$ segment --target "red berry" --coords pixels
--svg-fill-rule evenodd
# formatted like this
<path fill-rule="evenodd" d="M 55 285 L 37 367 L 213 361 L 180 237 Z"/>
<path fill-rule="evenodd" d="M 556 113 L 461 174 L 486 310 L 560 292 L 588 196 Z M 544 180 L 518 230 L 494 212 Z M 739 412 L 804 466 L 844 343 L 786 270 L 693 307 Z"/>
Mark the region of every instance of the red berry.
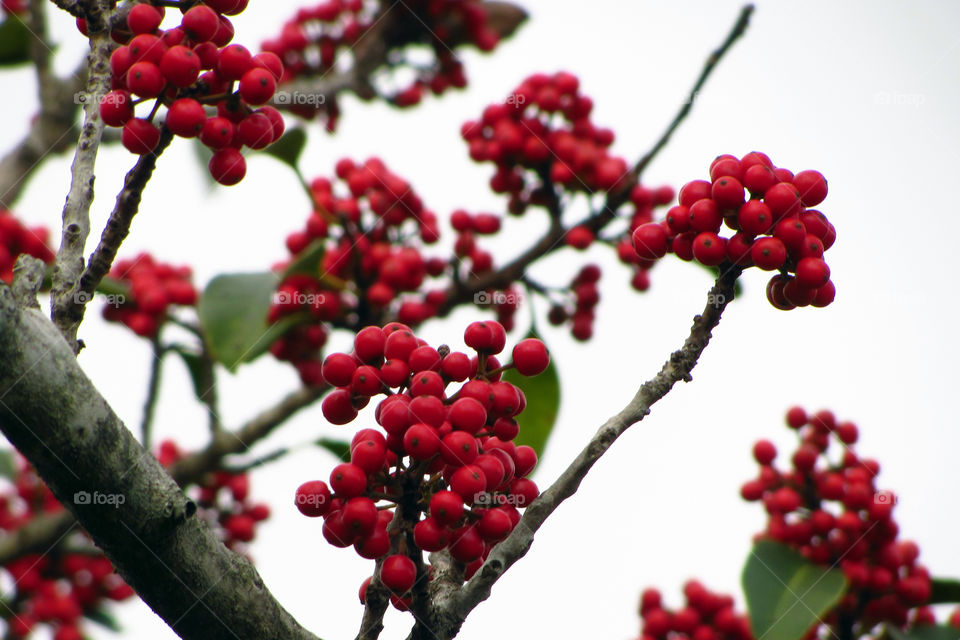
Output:
<path fill-rule="evenodd" d="M 403 439 L 404 448 L 407 454 L 415 460 L 427 460 L 436 454 L 440 449 L 440 439 L 436 429 L 426 424 L 418 423 L 409 427 L 404 434 Z"/>
<path fill-rule="evenodd" d="M 339 387 L 344 387 L 351 384 L 353 374 L 357 367 L 355 360 L 351 356 L 341 353 L 334 353 L 326 357 L 323 363 L 322 372 L 323 377 L 329 384 Z"/>
<path fill-rule="evenodd" d="M 234 124 L 224 117 L 217 116 L 207 119 L 203 125 L 200 135 L 201 142 L 212 149 L 222 149 L 227 147 L 232 143 L 235 132 Z"/>
<path fill-rule="evenodd" d="M 384 356 L 388 359 L 398 359 L 406 362 L 411 354 L 419 345 L 418 341 L 411 331 L 406 330 L 392 332 L 386 339 L 384 345 Z"/>
<path fill-rule="evenodd" d="M 342 509 L 343 524 L 350 532 L 353 537 L 363 537 L 372 534 L 378 518 L 376 505 L 372 499 L 360 496 L 349 499 Z"/>
<path fill-rule="evenodd" d="M 217 70 L 218 74 L 226 80 L 239 80 L 251 69 L 253 64 L 251 55 L 247 49 L 241 45 L 229 45 L 222 50 L 218 61 Z"/>
<path fill-rule="evenodd" d="M 146 34 L 142 34 L 134 37 L 127 46 L 131 55 L 132 62 L 146 61 L 155 64 L 159 63 L 166 48 L 161 39 L 154 35 Z"/>
<path fill-rule="evenodd" d="M 586 227 L 580 225 L 569 230 L 566 235 L 565 240 L 568 245 L 576 249 L 583 250 L 589 247 L 592 243 L 594 239 L 594 234 Z"/>
<path fill-rule="evenodd" d="M 226 186 L 231 186 L 240 182 L 246 174 L 246 165 L 245 160 L 238 150 L 231 148 L 219 149 L 214 153 L 208 165 L 211 176 L 219 183 Z"/>
<path fill-rule="evenodd" d="M 160 70 L 170 83 L 181 88 L 191 86 L 197 79 L 201 69 L 201 60 L 191 48 L 179 45 L 170 48 L 164 53 L 159 65 Z"/>
<path fill-rule="evenodd" d="M 154 33 L 161 23 L 164 16 L 164 11 L 163 7 L 157 7 L 147 4 L 136 4 L 130 10 L 127 20 L 128 26 L 131 32 L 135 34 L 143 34 Z"/>
<path fill-rule="evenodd" d="M 156 64 L 146 61 L 133 63 L 126 75 L 126 85 L 131 92 L 136 95 L 145 98 L 151 98 L 159 96 L 162 93 L 166 83 L 164 76 Z"/>
<path fill-rule="evenodd" d="M 802 203 L 806 206 L 815 206 L 819 204 L 826 198 L 828 189 L 826 180 L 822 174 L 813 170 L 806 170 L 798 173 L 794 176 L 792 182 L 799 192 Z"/>
<path fill-rule="evenodd" d="M 695 202 L 691 205 L 689 210 L 690 228 L 695 231 L 700 232 L 711 232 L 716 233 L 720 229 L 723 219 L 720 209 L 715 201 L 710 198 L 705 198 Z"/>
<path fill-rule="evenodd" d="M 711 232 L 703 232 L 695 237 L 692 247 L 694 257 L 702 264 L 709 266 L 715 266 L 720 264 L 726 259 L 726 240 L 715 233 Z"/>
<path fill-rule="evenodd" d="M 478 466 L 472 464 L 462 467 L 453 473 L 450 479 L 450 489 L 461 497 L 465 503 L 472 504 L 476 501 L 477 497 L 485 491 L 487 486 L 487 480 L 483 470 Z"/>
<path fill-rule="evenodd" d="M 146 120 L 138 118 L 132 118 L 125 123 L 121 135 L 121 140 L 124 147 L 132 153 L 140 155 L 144 155 L 151 152 L 157 146 L 160 136 L 160 131 L 152 124 Z"/>
<path fill-rule="evenodd" d="M 168 110 L 165 122 L 166 126 L 175 134 L 187 138 L 195 137 L 200 134 L 206 121 L 206 113 L 201 104 L 192 98 L 181 98 L 172 103 Z"/>
<path fill-rule="evenodd" d="M 442 438 L 440 452 L 445 462 L 451 465 L 458 467 L 470 464 L 475 460 L 479 453 L 475 438 L 470 434 L 464 431 L 453 431 Z"/>
<path fill-rule="evenodd" d="M 550 360 L 546 347 L 543 342 L 535 338 L 529 338 L 521 341 L 515 345 L 512 353 L 514 366 L 521 375 L 528 376 L 535 376 L 545 371 L 549 364 Z"/>
<path fill-rule="evenodd" d="M 713 184 L 711 190 L 711 197 L 721 209 L 735 209 L 744 203 L 744 187 L 736 178 L 727 176 L 717 179 Z"/>
<path fill-rule="evenodd" d="M 460 520 L 464 512 L 464 502 L 459 495 L 449 490 L 442 490 L 435 493 L 430 500 L 429 507 L 430 515 L 438 523 L 442 525 L 447 526 L 454 524 Z"/>
<path fill-rule="evenodd" d="M 662 258 L 667 252 L 668 247 L 667 234 L 663 226 L 657 223 L 646 223 L 636 228 L 632 234 L 632 243 L 637 255 L 641 258 L 651 260 Z M 686 224 L 689 226 L 689 219 Z M 675 211 L 671 208 L 671 212 Z"/>
<path fill-rule="evenodd" d="M 746 169 L 743 174 L 742 183 L 752 194 L 762 195 L 772 186 L 778 181 L 771 167 L 761 164 L 755 164 Z"/>
<path fill-rule="evenodd" d="M 711 198 L 712 184 L 704 180 L 694 180 L 684 185 L 679 192 L 679 204 L 686 207 L 690 207 L 696 202 L 702 199 Z"/>
<path fill-rule="evenodd" d="M 767 233 L 773 223 L 773 215 L 768 206 L 759 200 L 749 200 L 740 207 L 737 218 L 740 228 L 743 232 L 753 236 Z"/>
<path fill-rule="evenodd" d="M 240 78 L 239 87 L 239 92 L 242 98 L 247 104 L 254 105 L 260 105 L 266 103 L 273 95 L 276 89 L 276 80 L 272 71 L 262 68 L 253 68 L 248 71 Z"/>
<path fill-rule="evenodd" d="M 362 494 L 366 488 L 367 482 L 367 477 L 362 468 L 351 463 L 346 463 L 336 466 L 332 471 L 330 477 L 330 486 L 339 498 L 350 498 L 358 496 Z"/>
<path fill-rule="evenodd" d="M 753 448 L 753 455 L 757 462 L 762 465 L 770 465 L 775 458 L 777 453 L 776 448 L 769 440 L 761 440 L 756 442 Z"/>
<path fill-rule="evenodd" d="M 783 265 L 786 260 L 786 249 L 783 243 L 778 239 L 771 237 L 765 237 L 757 240 L 753 245 L 751 252 L 751 257 L 756 266 L 761 269 L 770 271 L 779 269 Z"/>
<path fill-rule="evenodd" d="M 793 184 L 784 182 L 780 182 L 769 188 L 764 194 L 764 201 L 770 209 L 776 221 L 784 217 L 800 213 L 802 206 L 799 193 Z"/>
<path fill-rule="evenodd" d="M 469 324 L 464 333 L 464 341 L 469 347 L 481 352 L 492 354 L 500 353 L 505 345 L 505 331 L 502 325 L 493 321 L 479 321 Z"/>
<path fill-rule="evenodd" d="M 331 493 L 326 483 L 322 481 L 310 481 L 303 484 L 297 489 L 295 497 L 295 505 L 302 514 L 311 517 L 317 517 L 325 515 L 329 511 L 331 500 Z"/>
<path fill-rule="evenodd" d="M 827 264 L 821 258 L 807 257 L 800 260 L 797 265 L 796 272 L 796 280 L 802 286 L 815 289 L 824 286 L 829 280 L 830 274 L 830 270 Z"/>
<path fill-rule="evenodd" d="M 509 516 L 501 509 L 494 508 L 485 512 L 477 524 L 477 531 L 484 540 L 489 543 L 494 543 L 502 540 L 507 537 L 513 528 L 513 524 Z"/>
<path fill-rule="evenodd" d="M 384 560 L 381 568 L 380 577 L 382 582 L 388 589 L 396 594 L 401 594 L 406 592 L 415 584 L 417 573 L 416 564 L 409 558 L 402 555 L 396 554 L 388 557 Z"/>
<path fill-rule="evenodd" d="M 358 413 L 351 400 L 349 390 L 339 389 L 327 395 L 322 402 L 321 407 L 324 416 L 331 424 L 347 424 L 357 417 Z"/>
<path fill-rule="evenodd" d="M 212 39 L 217 31 L 219 24 L 218 18 L 215 12 L 208 6 L 201 4 L 192 7 L 185 13 L 181 21 L 181 26 L 186 32 L 192 41 L 199 43 L 206 42 Z"/>
<path fill-rule="evenodd" d="M 825 307 L 832 303 L 835 297 L 836 291 L 835 287 L 831 280 L 816 290 L 816 294 L 811 304 L 813 307 Z"/>
<path fill-rule="evenodd" d="M 416 524 L 413 529 L 414 541 L 419 548 L 424 551 L 431 552 L 439 551 L 447 547 L 448 541 L 448 537 L 445 527 L 432 517 L 428 517 Z"/>
<path fill-rule="evenodd" d="M 105 95 L 100 105 L 100 115 L 106 125 L 114 127 L 118 127 L 122 126 L 134 116 L 134 109 L 131 97 L 128 91 L 121 90 L 114 90 Z"/>

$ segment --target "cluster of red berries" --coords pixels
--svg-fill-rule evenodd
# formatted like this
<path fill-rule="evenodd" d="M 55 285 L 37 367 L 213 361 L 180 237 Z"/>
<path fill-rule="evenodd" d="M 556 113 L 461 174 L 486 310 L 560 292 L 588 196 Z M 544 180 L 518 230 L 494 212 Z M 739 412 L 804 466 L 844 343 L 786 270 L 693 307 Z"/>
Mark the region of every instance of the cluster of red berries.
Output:
<path fill-rule="evenodd" d="M 446 271 L 448 262 L 437 258 L 425 258 L 420 251 L 423 244 L 435 243 L 439 236 L 437 216 L 427 209 L 407 181 L 388 170 L 382 161 L 373 157 L 360 165 L 344 158 L 335 165 L 338 182 L 318 177 L 310 185 L 315 208 L 308 218 L 304 228 L 289 235 L 285 241 L 292 258 L 275 267 L 286 274 L 276 293 L 268 317 L 270 323 L 293 314 L 299 314 L 304 320 L 273 345 L 271 350 L 275 357 L 295 364 L 305 384 L 319 384 L 321 380 L 318 353 L 326 341 L 327 331 L 322 324 L 358 313 L 371 313 L 373 318 L 389 315 L 413 326 L 434 315 L 447 298 L 442 289 L 417 295 L 427 277 L 438 277 Z M 303 256 L 322 245 L 323 254 L 319 264 L 306 271 L 291 270 Z M 411 294 L 399 300 L 402 293 Z"/>
<path fill-rule="evenodd" d="M 196 304 L 198 293 L 191 282 L 192 270 L 186 266 L 177 267 L 156 261 L 148 254 L 142 253 L 133 259 L 116 261 L 110 273 L 110 277 L 129 287 L 129 295 L 118 293 L 106 296 L 107 304 L 103 310 L 103 317 L 109 321 L 120 322 L 142 337 L 154 337 L 166 318 L 168 309 L 170 305 L 192 306 Z"/>
<path fill-rule="evenodd" d="M 571 326 L 571 334 L 576 340 L 587 341 L 592 337 L 595 318 L 595 309 L 600 299 L 598 284 L 602 274 L 600 267 L 592 263 L 583 267 L 570 283 L 569 289 L 572 299 L 568 304 L 554 304 L 548 313 L 548 321 L 556 327 L 568 322 Z"/>
<path fill-rule="evenodd" d="M 470 157 L 477 162 L 492 162 L 498 167 L 489 184 L 495 193 L 510 194 L 509 211 L 521 215 L 529 205 L 547 205 L 552 197 L 552 184 L 574 192 L 611 191 L 628 178 L 628 165 L 624 159 L 610 155 L 608 151 L 614 140 L 613 130 L 595 126 L 590 118 L 594 102 L 579 91 L 579 79 L 566 71 L 552 75 L 538 74 L 528 76 L 503 102 L 488 105 L 479 121 L 467 121 L 461 128 L 462 137 L 468 142 Z M 589 244 L 593 236 L 587 238 L 588 229 L 572 232 L 571 245 Z"/>
<path fill-rule="evenodd" d="M 527 403 L 521 390 L 500 378 L 503 370 L 510 367 L 529 377 L 545 371 L 550 359 L 543 342 L 528 338 L 514 345 L 511 362 L 502 367 L 497 355 L 505 349 L 506 332 L 497 321 L 474 322 L 465 329 L 464 342 L 477 356 L 429 346 L 401 323 L 367 327 L 356 334 L 353 354 L 334 353 L 323 361 L 323 377 L 336 388 L 322 402 L 323 415 L 333 424 L 346 424 L 355 419 L 371 398 L 382 393 L 388 396 L 377 404 L 375 419 L 387 435 L 376 429 L 362 429 L 352 438 L 350 462 L 334 467 L 329 482 L 310 481 L 297 488 L 295 504 L 304 515 L 326 518 L 321 533 L 336 547 L 353 546 L 363 558 L 385 558 L 380 573 L 381 582 L 391 591 L 393 604 L 402 610 L 410 605 L 405 596 L 417 579 L 427 577 L 420 553 L 448 549 L 453 559 L 466 565 L 466 578 L 478 569 L 493 546 L 508 536 L 521 517 L 518 507 L 525 507 L 540 494 L 536 485 L 526 477 L 538 462 L 533 448 L 512 443 L 519 430 L 516 419 Z M 454 392 L 446 389 L 451 382 L 461 384 Z"/>
<path fill-rule="evenodd" d="M 468 83 L 461 64 L 452 51 L 464 41 L 472 43 L 483 51 L 491 51 L 499 42 L 500 35 L 489 26 L 487 9 L 481 0 L 411 0 L 405 3 L 403 11 L 393 13 L 385 20 L 381 20 L 380 3 L 365 3 L 361 0 L 328 0 L 311 8 L 302 8 L 283 27 L 280 35 L 263 43 L 262 50 L 277 55 L 283 60 L 285 70 L 281 83 L 304 77 L 322 77 L 335 68 L 341 55 L 348 52 L 376 25 L 383 32 L 372 36 L 400 49 L 391 64 L 392 73 L 399 75 L 398 69 L 414 73 L 414 79 L 404 86 L 376 92 L 398 108 L 419 104 L 427 89 L 438 96 L 451 87 L 462 88 Z M 284 102 L 294 114 L 310 119 L 321 113 L 325 115 L 327 129 L 332 132 L 336 127 L 341 108 L 334 96 L 283 94 Z M 433 51 L 433 61 L 408 61 L 403 55 L 402 48 L 413 43 L 427 44 Z"/>
<path fill-rule="evenodd" d="M 199 517 L 210 523 L 228 548 L 238 552 L 244 550 L 244 546 L 255 538 L 257 524 L 270 517 L 270 507 L 263 503 L 252 503 L 249 499 L 250 489 L 249 478 L 246 473 L 233 473 L 226 471 L 217 471 L 207 475 L 199 485 L 190 488 L 190 495 L 197 501 Z M 162 466 L 170 466 L 184 456 L 174 441 L 163 441 L 159 446 L 157 457 Z"/>
<path fill-rule="evenodd" d="M 929 571 L 917 562 L 920 551 L 914 542 L 898 540 L 899 528 L 892 516 L 897 497 L 889 491 L 878 491 L 874 483 L 880 467 L 875 460 L 858 457 L 852 447 L 859 437 L 856 425 L 850 422 L 838 422 L 832 412 L 823 410 L 809 416 L 801 407 L 794 407 L 786 414 L 787 425 L 798 432 L 800 443 L 790 460 L 792 467 L 784 471 L 772 466 L 778 452 L 771 442 L 762 439 L 754 445 L 753 456 L 761 466 L 759 477 L 742 485 L 741 494 L 748 501 L 762 501 L 769 515 L 767 527 L 761 536 L 782 542 L 798 550 L 813 562 L 830 566 L 839 565 L 850 581 L 850 589 L 831 616 L 824 619 L 829 624 L 840 614 L 854 615 L 866 631 L 882 621 L 902 627 L 911 621 L 910 610 L 928 602 L 931 591 Z M 843 450 L 834 463 L 827 460 L 828 445 L 835 439 Z"/>
<path fill-rule="evenodd" d="M 33 632 L 48 628 L 54 640 L 79 640 L 84 637 L 80 630 L 83 615 L 103 609 L 106 600 L 121 601 L 133 596 L 133 591 L 115 572 L 109 560 L 101 554 L 70 550 L 68 545 L 85 535 L 78 534 L 62 541 L 44 554 L 27 554 L 8 563 L 3 569 L 14 585 L 12 592 L 4 594 L 4 612 L 2 616 L 6 625 L 5 638 L 26 638 Z M 15 532 L 39 515 L 57 512 L 63 508 L 32 468 L 23 460 L 18 458 L 16 476 L 13 480 L 14 487 L 0 491 L 0 530 Z"/>
<path fill-rule="evenodd" d="M 779 271 L 767 285 L 767 298 L 775 308 L 787 310 L 800 306 L 827 307 L 835 298 L 835 288 L 830 279 L 830 270 L 822 256 L 836 241 L 835 228 L 820 211 L 806 208 L 820 204 L 827 197 L 827 182 L 818 171 L 808 170 L 794 174 L 787 169 L 775 167 L 768 156 L 759 152 L 751 152 L 739 159 L 731 155 L 719 155 L 710 165 L 710 180 L 693 180 L 680 189 L 678 205 L 670 209 L 662 222 L 644 224 L 632 232 L 633 245 L 639 257 L 653 261 L 671 252 L 684 260 L 695 260 L 707 266 L 717 266 L 726 262 L 745 267 L 755 266 L 766 271 Z M 723 224 L 735 232 L 729 239 L 719 235 Z"/>
<path fill-rule="evenodd" d="M 133 5 L 128 16 L 128 31 L 118 36 L 126 42 L 111 55 L 112 91 L 104 95 L 99 111 L 106 125 L 122 128 L 122 144 L 133 153 L 142 155 L 153 152 L 162 134 L 154 122 L 158 107 L 167 106 L 165 127 L 178 136 L 189 138 L 197 137 L 214 152 L 208 166 L 212 177 L 221 184 L 232 185 L 241 181 L 247 171 L 240 148 L 262 149 L 281 137 L 285 127 L 282 117 L 274 107 L 264 106 L 272 98 L 283 71 L 283 63 L 272 52 L 253 55 L 242 45 L 230 44 L 235 30 L 226 15 L 236 15 L 246 8 L 247 0 L 208 0 L 204 3 L 183 2 L 181 8 L 183 14 L 179 26 L 161 30 L 165 7 L 144 3 Z M 147 117 L 136 117 L 135 108 L 142 104 L 153 105 L 143 107 Z"/>
<path fill-rule="evenodd" d="M 696 580 L 690 580 L 683 587 L 686 605 L 683 609 L 671 610 L 664 607 L 660 592 L 652 588 L 645 589 L 641 595 L 639 611 L 643 623 L 640 640 L 706 640 L 754 640 L 746 615 L 736 613 L 734 609 L 734 598 L 712 592 Z"/>
<path fill-rule="evenodd" d="M 0 279 L 8 284 L 12 281 L 14 265 L 18 256 L 24 253 L 28 254 L 48 264 L 54 260 L 54 252 L 48 247 L 49 231 L 44 227 L 25 227 L 12 213 L 0 207 Z"/>

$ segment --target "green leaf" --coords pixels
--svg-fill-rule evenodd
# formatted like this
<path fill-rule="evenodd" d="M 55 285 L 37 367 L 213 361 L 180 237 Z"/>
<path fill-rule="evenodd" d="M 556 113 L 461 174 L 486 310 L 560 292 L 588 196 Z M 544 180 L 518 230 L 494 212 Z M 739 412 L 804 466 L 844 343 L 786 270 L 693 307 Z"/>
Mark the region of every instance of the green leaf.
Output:
<path fill-rule="evenodd" d="M 202 356 L 187 349 L 176 345 L 172 350 L 180 356 L 187 368 L 192 382 L 194 391 L 197 398 L 202 400 L 205 391 L 204 386 L 204 380 L 205 376 Z"/>
<path fill-rule="evenodd" d="M 84 617 L 114 632 L 121 632 L 122 628 L 115 618 L 103 608 L 99 608 L 91 611 L 85 612 Z"/>
<path fill-rule="evenodd" d="M 16 458 L 15 452 L 11 449 L 0 450 L 0 476 L 8 479 L 12 481 L 16 478 L 17 473 Z"/>
<path fill-rule="evenodd" d="M 278 159 L 296 170 L 298 169 L 298 162 L 306 143 L 306 132 L 301 128 L 297 127 L 289 130 L 277 141 L 265 148 L 264 152 Z"/>
<path fill-rule="evenodd" d="M 931 578 L 931 595 L 929 604 L 952 603 L 960 603 L 960 580 L 941 578 Z"/>
<path fill-rule="evenodd" d="M 558 372 L 552 357 L 546 370 L 537 376 L 527 377 L 520 374 L 514 369 L 505 371 L 502 379 L 513 384 L 523 390 L 527 403 L 523 413 L 518 416 L 519 434 L 514 441 L 516 445 L 527 445 L 532 447 L 540 458 L 542 455 L 559 413 L 561 394 Z M 526 337 L 542 339 L 535 331 L 531 330 Z"/>
<path fill-rule="evenodd" d="M 316 441 L 316 445 L 326 449 L 345 462 L 350 462 L 350 443 L 345 441 L 323 437 Z"/>
<path fill-rule="evenodd" d="M 305 274 L 315 277 L 319 274 L 319 269 L 324 253 L 325 242 L 323 238 L 318 238 L 310 243 L 289 265 L 283 274 L 283 279 L 295 274 Z"/>
<path fill-rule="evenodd" d="M 848 582 L 843 572 L 812 563 L 791 548 L 774 541 L 762 540 L 755 544 L 743 570 L 742 579 L 753 635 L 766 640 L 798 640 L 831 609 L 838 603 L 848 588 Z"/>
<path fill-rule="evenodd" d="M 29 44 L 30 34 L 26 25 L 20 18 L 13 16 L 0 23 L 0 66 L 12 66 L 29 62 Z"/>
<path fill-rule="evenodd" d="M 198 315 L 208 348 L 213 358 L 232 372 L 242 363 L 251 361 L 266 352 L 274 341 L 300 319 L 290 315 L 271 326 L 267 326 L 266 319 L 273 295 L 279 281 L 277 275 L 271 272 L 241 274 L 228 274 L 217 276 L 207 286 L 198 302 Z"/>
<path fill-rule="evenodd" d="M 924 625 L 915 627 L 905 632 L 892 626 L 888 626 L 887 630 L 892 640 L 960 640 L 960 630 L 950 625 Z"/>

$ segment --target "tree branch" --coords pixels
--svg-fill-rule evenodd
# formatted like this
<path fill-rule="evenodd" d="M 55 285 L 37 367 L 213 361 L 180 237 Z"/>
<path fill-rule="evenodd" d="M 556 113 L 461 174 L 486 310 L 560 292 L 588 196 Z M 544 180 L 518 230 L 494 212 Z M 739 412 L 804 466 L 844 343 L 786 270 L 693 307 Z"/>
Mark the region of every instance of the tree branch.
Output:
<path fill-rule="evenodd" d="M 430 622 L 431 630 L 438 638 L 447 639 L 455 636 L 467 615 L 481 602 L 489 597 L 493 585 L 514 563 L 526 554 L 533 542 L 534 534 L 563 501 L 573 495 L 591 468 L 625 430 L 648 414 L 652 405 L 665 396 L 678 381 L 692 381 L 691 372 L 711 337 L 711 331 L 716 327 L 727 304 L 733 300 L 735 283 L 741 272 L 741 268 L 725 264 L 724 269 L 709 293 L 708 302 L 701 314 L 695 317 L 690 333 L 681 348 L 673 353 L 656 376 L 642 385 L 628 405 L 617 414 L 605 422 L 577 457 L 557 479 L 554 483 L 525 509 L 521 520 L 507 539 L 495 547 L 483 565 L 461 590 L 448 597 L 447 603 Z"/>
<path fill-rule="evenodd" d="M 67 295 L 57 295 L 55 288 L 51 295 L 56 301 L 53 307 L 52 316 L 54 321 L 77 352 L 80 346 L 76 338 L 78 328 L 83 319 L 86 304 L 91 300 L 97 287 L 110 270 L 119 248 L 129 233 L 132 220 L 138 211 L 144 189 L 155 168 L 157 160 L 172 140 L 173 134 L 164 127 L 157 146 L 151 153 L 141 156 L 125 178 L 124 185 L 117 197 L 115 206 L 103 231 L 98 245 L 84 270 L 82 255 L 80 259 L 82 274 L 77 278 Z M 56 269 L 54 285 L 56 287 Z"/>
<path fill-rule="evenodd" d="M 51 318 L 75 354 L 80 348 L 76 336 L 79 319 L 71 311 L 77 304 L 75 290 L 84 268 L 83 250 L 90 230 L 89 211 L 94 196 L 94 168 L 104 126 L 99 113 L 100 100 L 110 89 L 111 70 L 108 64 L 113 44 L 106 25 L 109 12 L 106 0 L 92 0 L 82 4 L 87 15 L 90 49 L 88 60 L 88 78 L 84 108 L 84 120 L 71 169 L 71 186 L 63 209 L 61 242 L 54 267 L 51 294 Z"/>
<path fill-rule="evenodd" d="M 248 559 L 227 549 L 209 526 L 196 517 L 196 505 L 186 497 L 154 457 L 145 451 L 112 411 L 77 364 L 74 354 L 54 325 L 37 310 L 19 308 L 8 286 L 0 286 L 0 429 L 36 469 L 53 493 L 74 515 L 130 585 L 179 636 L 188 640 L 232 640 L 248 638 L 315 640 L 272 596 Z"/>

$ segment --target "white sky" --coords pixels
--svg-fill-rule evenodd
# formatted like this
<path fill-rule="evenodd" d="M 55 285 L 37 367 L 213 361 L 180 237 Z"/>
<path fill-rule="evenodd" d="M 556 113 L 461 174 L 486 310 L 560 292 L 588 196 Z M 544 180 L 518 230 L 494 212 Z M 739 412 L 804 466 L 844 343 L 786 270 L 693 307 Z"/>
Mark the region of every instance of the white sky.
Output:
<path fill-rule="evenodd" d="M 754 440 L 766 436 L 785 448 L 793 443 L 781 420 L 787 406 L 827 407 L 861 425 L 860 454 L 881 460 L 880 486 L 899 493 L 897 520 L 935 575 L 960 576 L 956 539 L 959 435 L 955 400 L 958 310 L 954 257 L 960 231 L 954 194 L 960 137 L 957 121 L 960 5 L 954 2 L 760 2 L 749 31 L 712 77 L 686 123 L 647 173 L 647 183 L 676 185 L 704 176 L 714 155 L 761 150 L 790 170 L 818 169 L 830 180 L 830 195 L 822 206 L 840 237 L 827 256 L 839 294 L 831 308 L 778 312 L 764 300 L 765 276 L 751 269 L 744 278 L 746 296 L 729 308 L 689 385 L 680 386 L 616 444 L 569 502 L 541 529 L 531 553 L 512 569 L 464 625 L 460 638 L 636 636 L 636 599 L 643 586 L 658 585 L 672 606 L 681 603 L 680 584 L 696 575 L 712 588 L 739 594 L 739 574 L 752 535 L 764 525 L 762 509 L 739 500 L 738 486 L 756 472 L 748 451 Z M 737 2 L 522 1 L 533 19 L 491 57 L 465 53 L 470 88 L 403 112 L 346 100 L 340 131 L 331 139 L 315 127 L 302 165 L 308 176 L 329 175 L 337 158 L 379 155 L 443 217 L 456 207 L 502 212 L 505 202 L 486 188 L 492 167 L 470 163 L 457 128 L 534 71 L 571 70 L 595 102 L 594 121 L 618 132 L 614 150 L 632 162 L 644 153 L 669 121 L 709 52 L 721 41 L 740 8 Z M 620 408 L 681 342 L 711 283 L 703 270 L 671 259 L 656 267 L 650 292 L 640 296 L 628 288 L 629 274 L 599 247 L 590 256 L 605 265 L 596 336 L 588 345 L 575 344 L 563 330 L 545 334 L 563 375 L 564 403 L 552 443 L 534 478 L 545 487 L 605 419 Z M 148 248 L 161 260 L 194 265 L 200 283 L 221 272 L 262 270 L 285 255 L 283 237 L 303 222 L 309 206 L 290 174 L 269 158 L 251 158 L 247 177 L 238 187 L 208 190 L 189 143 L 177 141 L 162 158 L 121 256 Z M 323 541 L 319 522 L 300 517 L 291 504 L 294 488 L 307 479 L 326 478 L 335 461 L 323 451 L 307 449 L 255 474 L 252 495 L 272 502 L 275 515 L 262 527 L 251 551 L 270 589 L 301 623 L 326 640 L 354 637 L 362 614 L 355 592 L 373 564 Z M 119 415 L 134 429 L 139 423 L 149 357 L 147 344 L 91 313 L 80 334 L 89 345 L 79 359 Z M 297 385 L 293 370 L 266 358 L 233 377 L 220 377 L 225 424 L 235 426 Z M 157 424 L 158 436 L 173 436 L 188 446 L 201 446 L 207 428 L 180 364 L 170 361 Z M 56 225 L 67 188 L 69 156 L 46 163 L 14 210 L 29 222 Z M 25 70 L 4 74 L 0 150 L 12 146 L 36 107 L 31 73 Z M 254 47 L 294 11 L 297 2 L 256 2 L 236 21 L 238 42 Z M 101 229 L 132 157 L 120 147 L 100 154 L 94 226 Z M 350 437 L 354 428 L 326 426 L 318 406 L 299 416 L 257 450 L 327 435 Z M 130 636 L 160 639 L 175 636 L 140 603 L 118 609 Z M 59 69 L 72 69 L 84 44 L 68 19 L 54 21 Z M 583 258 L 565 250 L 531 272 L 544 281 L 566 283 Z M 494 247 L 501 260 L 515 254 L 541 223 L 513 220 Z M 459 345 L 470 311 L 422 329 L 430 343 Z M 412 620 L 391 611 L 383 639 L 405 638 Z M 95 638 L 115 637 L 91 626 Z M 356 427 L 373 421 L 365 412 Z"/>

